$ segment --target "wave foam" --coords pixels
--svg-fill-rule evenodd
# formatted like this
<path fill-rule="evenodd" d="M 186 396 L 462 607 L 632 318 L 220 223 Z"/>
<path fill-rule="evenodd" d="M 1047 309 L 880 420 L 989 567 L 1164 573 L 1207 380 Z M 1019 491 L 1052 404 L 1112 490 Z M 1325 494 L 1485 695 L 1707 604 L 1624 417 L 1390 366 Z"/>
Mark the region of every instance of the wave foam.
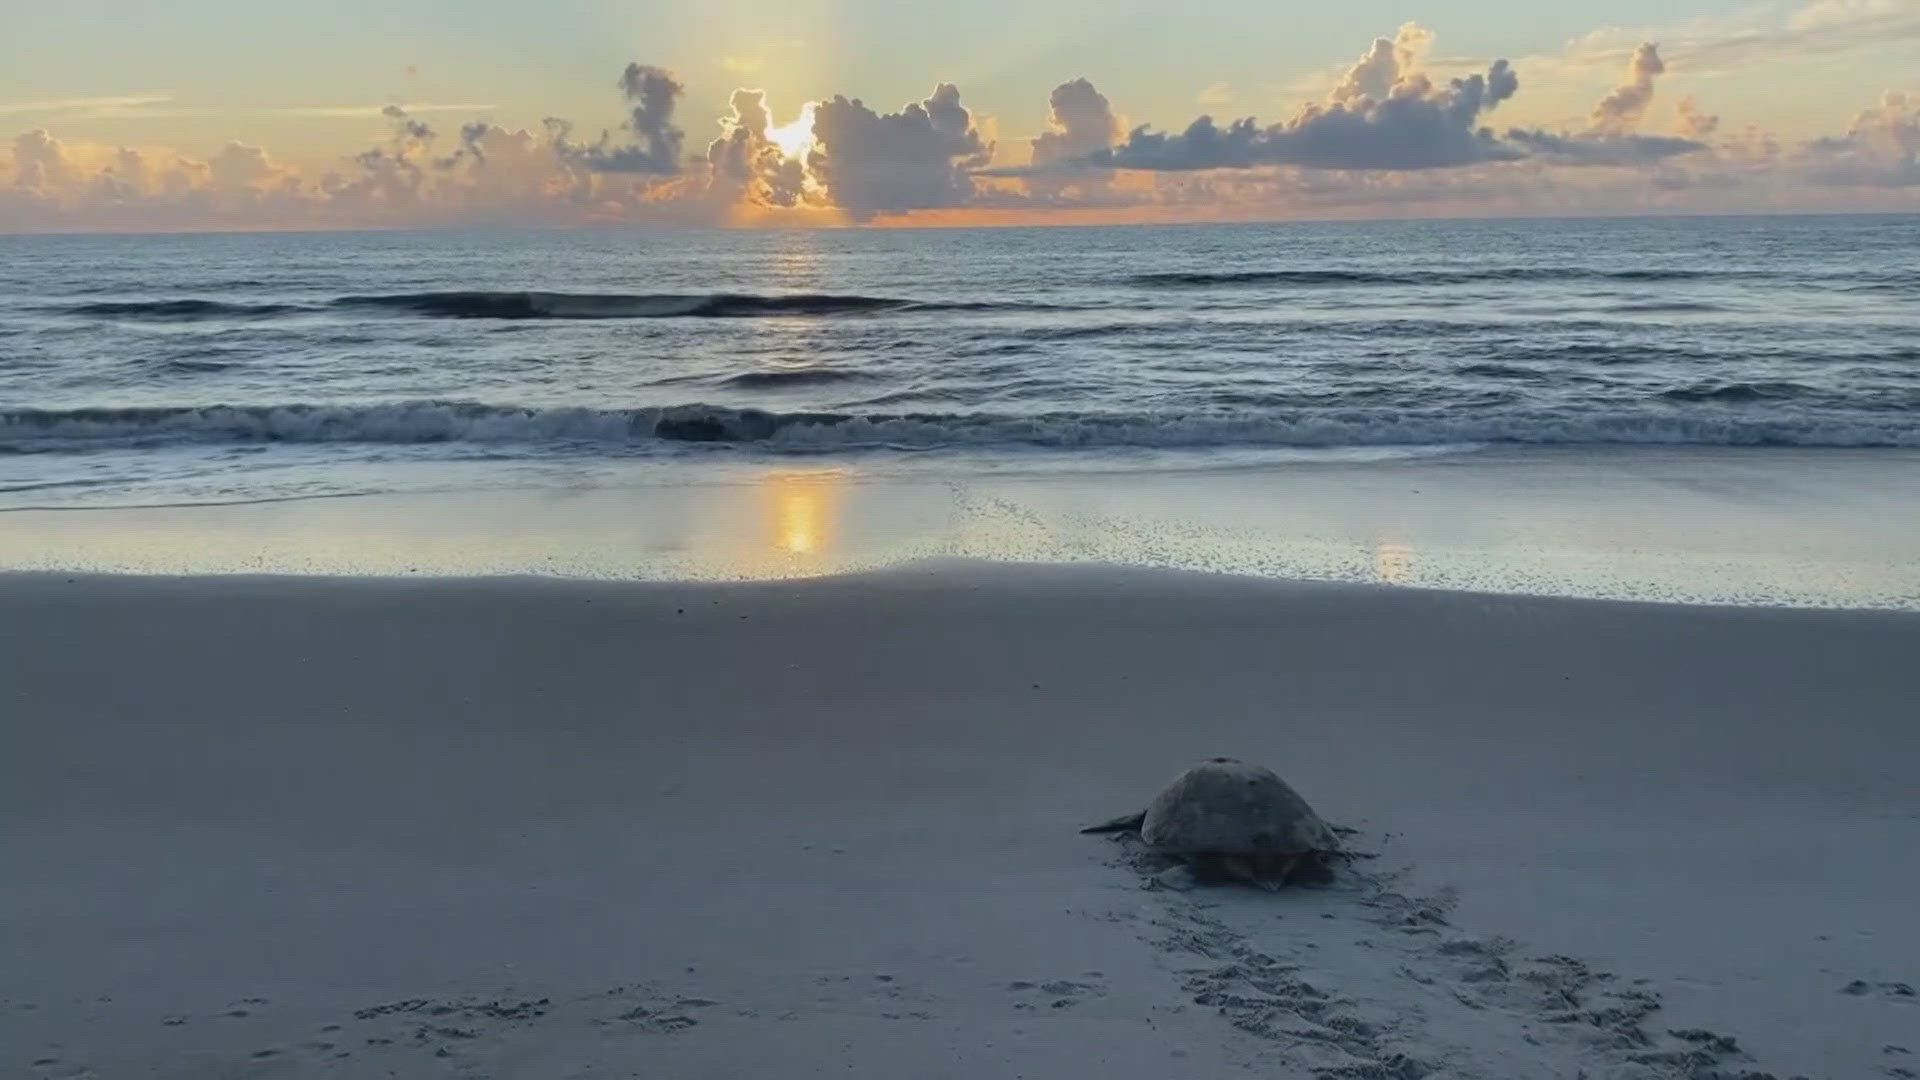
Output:
<path fill-rule="evenodd" d="M 699 404 L 628 409 L 542 408 L 435 401 L 375 405 L 232 406 L 0 411 L 0 451 L 23 452 L 162 445 L 278 442 L 405 444 L 462 442 L 557 446 L 636 447 L 675 443 L 745 444 L 772 451 L 801 452 L 883 447 L 926 449 L 955 447 L 1142 448 L 1395 446 L 1491 443 L 1533 444 L 1631 444 L 1842 447 L 1920 447 L 1920 427 L 1910 423 L 1804 419 L 1755 420 L 1651 415 L 1570 418 L 1539 414 L 1454 418 L 1356 414 L 1228 415 L 1054 414 L 1027 416 L 984 414 L 862 414 L 735 409 Z"/>

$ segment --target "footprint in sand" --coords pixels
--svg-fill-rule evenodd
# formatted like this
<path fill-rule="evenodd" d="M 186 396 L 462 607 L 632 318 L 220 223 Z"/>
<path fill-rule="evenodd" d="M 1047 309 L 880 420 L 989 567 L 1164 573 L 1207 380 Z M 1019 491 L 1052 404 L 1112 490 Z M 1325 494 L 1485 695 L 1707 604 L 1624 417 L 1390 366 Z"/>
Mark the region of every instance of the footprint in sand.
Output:
<path fill-rule="evenodd" d="M 611 1017 L 594 1020 L 596 1027 L 636 1030 L 658 1034 L 673 1034 L 699 1026 L 698 1012 L 720 1006 L 720 1002 L 698 997 L 667 998 L 663 996 L 633 1002 L 629 1007 Z"/>
<path fill-rule="evenodd" d="M 1258 921 L 1213 912 L 1181 896 L 1163 896 L 1161 917 L 1151 920 L 1163 951 L 1205 962 L 1185 970 L 1184 987 L 1194 1004 L 1213 1009 L 1232 1026 L 1267 1043 L 1279 1060 L 1315 1078 L 1484 1074 L 1491 1045 L 1530 1057 L 1543 1069 L 1590 1075 L 1741 1076 L 1756 1079 L 1769 1075 L 1743 1067 L 1750 1059 L 1734 1039 L 1705 1029 L 1655 1029 L 1662 1000 L 1647 984 L 1617 978 L 1568 956 L 1530 954 L 1510 939 L 1464 935 L 1451 924 L 1452 892 L 1417 897 L 1393 890 L 1391 877 L 1350 872 L 1340 890 L 1314 903 L 1324 918 L 1269 935 L 1264 913 Z"/>
<path fill-rule="evenodd" d="M 887 1020 L 930 1020 L 934 1015 L 925 1008 L 907 1008 L 925 1004 L 925 995 L 919 987 L 902 981 L 897 975 L 882 972 L 865 975 L 816 975 L 810 981 L 815 988 L 815 1006 L 832 1001 L 840 1006 L 861 1010 L 877 1009 L 874 1015 Z M 796 1010 L 787 1010 L 775 1015 L 782 1020 L 798 1019 L 803 1014 Z"/>
<path fill-rule="evenodd" d="M 345 1059 L 354 1052 L 339 1045 L 343 1041 L 375 1054 L 428 1052 L 435 1058 L 456 1058 L 503 1026 L 534 1021 L 548 1014 L 551 1003 L 547 998 L 513 1001 L 493 999 L 448 999 L 411 998 L 362 1008 L 352 1013 L 353 1019 L 373 1028 L 347 1032 L 341 1023 L 329 1023 L 318 1028 L 320 1036 L 300 1045 L 299 1049 L 310 1058 Z"/>
<path fill-rule="evenodd" d="M 1020 980 L 1007 984 L 1007 989 L 1021 998 L 1014 1005 L 1015 1009 L 1025 1011 L 1039 1008 L 1066 1009 L 1076 1006 L 1089 997 L 1105 996 L 1106 990 L 1095 983 L 1061 979 L 1044 982 Z M 1085 977 L 1098 978 L 1100 973 L 1088 972 Z"/>

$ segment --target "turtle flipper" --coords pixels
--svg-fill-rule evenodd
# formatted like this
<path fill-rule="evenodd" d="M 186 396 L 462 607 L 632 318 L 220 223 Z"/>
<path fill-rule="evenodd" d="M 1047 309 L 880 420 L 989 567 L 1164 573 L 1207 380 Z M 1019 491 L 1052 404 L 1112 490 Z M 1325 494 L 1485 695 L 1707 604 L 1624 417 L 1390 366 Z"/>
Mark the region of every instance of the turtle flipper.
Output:
<path fill-rule="evenodd" d="M 1079 831 L 1084 834 L 1139 832 L 1144 822 L 1145 812 L 1141 811 L 1115 818 L 1107 822 L 1083 828 Z"/>
<path fill-rule="evenodd" d="M 1285 882 L 1284 876 L 1274 877 L 1256 858 L 1236 855 L 1219 858 L 1216 863 L 1218 868 L 1227 878 L 1271 892 L 1278 891 Z"/>

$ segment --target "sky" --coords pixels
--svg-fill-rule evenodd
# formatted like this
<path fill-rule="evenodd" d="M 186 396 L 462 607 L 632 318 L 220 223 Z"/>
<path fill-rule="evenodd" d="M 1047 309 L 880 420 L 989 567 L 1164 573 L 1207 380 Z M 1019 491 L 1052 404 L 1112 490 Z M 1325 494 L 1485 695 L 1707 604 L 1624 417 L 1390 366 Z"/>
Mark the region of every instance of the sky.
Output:
<path fill-rule="evenodd" d="M 1230 0 L 1184 5 L 1123 0 L 974 0 L 963 6 L 856 0 L 713 0 L 677 5 L 596 0 L 338 0 L 325 4 L 279 0 L 97 0 L 83 5 L 24 0 L 0 15 L 0 231 L 610 225 L 936 225 L 1580 213 L 1920 210 L 1920 0 L 1455 0 L 1451 2 Z"/>

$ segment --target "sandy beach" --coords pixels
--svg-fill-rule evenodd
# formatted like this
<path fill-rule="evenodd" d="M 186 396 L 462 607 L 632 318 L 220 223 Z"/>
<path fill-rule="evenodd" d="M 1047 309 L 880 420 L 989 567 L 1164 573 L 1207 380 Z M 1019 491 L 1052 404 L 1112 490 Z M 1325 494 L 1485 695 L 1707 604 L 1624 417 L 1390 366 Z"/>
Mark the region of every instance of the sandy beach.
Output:
<path fill-rule="evenodd" d="M 1920 0 L 1829 0 L 1287 5 L 780 3 L 5 3 L 1 16 L 0 197 L 0 1080 L 1920 1080 L 1920 26 Z"/>
<path fill-rule="evenodd" d="M 845 577 L 743 584 L 10 575 L 0 585 L 0 1075 L 30 1077 L 1218 1077 L 1892 1077 L 1920 1072 L 1920 933 L 1911 917 L 1920 841 L 1919 618 L 1911 614 L 1628 604 L 1109 569 L 935 563 Z M 1075 829 L 1140 806 L 1181 767 L 1219 753 L 1273 765 L 1374 857 L 1317 890 L 1150 890 L 1118 844 Z"/>

